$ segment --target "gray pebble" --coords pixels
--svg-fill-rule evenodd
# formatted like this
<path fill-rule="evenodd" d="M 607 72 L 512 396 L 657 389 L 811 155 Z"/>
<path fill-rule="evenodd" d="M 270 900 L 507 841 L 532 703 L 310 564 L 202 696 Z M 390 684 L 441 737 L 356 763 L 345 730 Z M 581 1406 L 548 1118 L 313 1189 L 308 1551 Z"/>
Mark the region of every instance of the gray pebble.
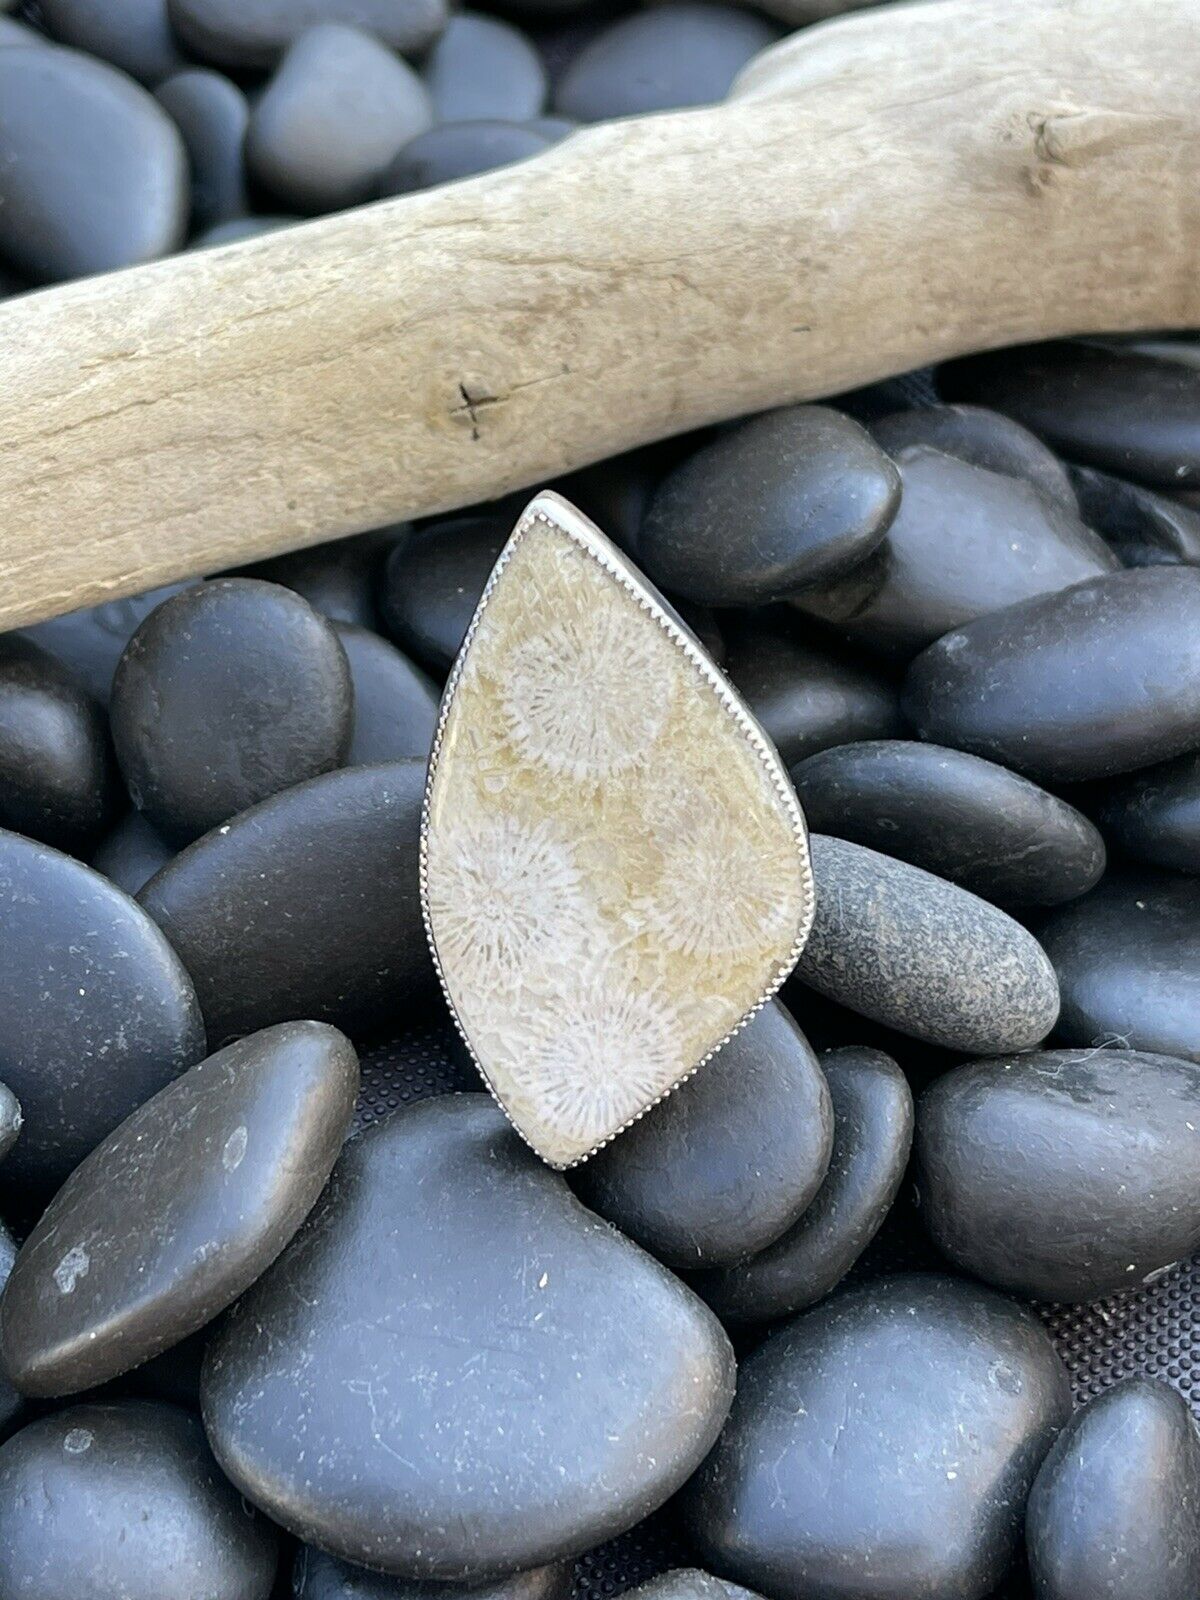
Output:
<path fill-rule="evenodd" d="M 447 0 L 167 0 L 171 19 L 186 45 L 200 57 L 230 68 L 271 67 L 304 31 L 321 23 L 344 24 L 375 36 L 392 49 L 407 53 L 419 53 L 433 43 L 447 23 Z"/>
<path fill-rule="evenodd" d="M 104 59 L 151 87 L 187 65 L 170 25 L 167 13 L 167 0 L 40 0 L 40 13 L 53 37 L 72 47 Z"/>
<path fill-rule="evenodd" d="M 250 112 L 246 94 L 228 78 L 213 70 L 194 68 L 169 77 L 157 90 L 156 98 L 179 127 L 188 151 L 191 167 L 191 219 L 193 228 L 201 232 L 246 214 L 251 208 L 246 186 L 244 147 Z"/>
<path fill-rule="evenodd" d="M 547 90 L 546 70 L 532 42 L 521 31 L 497 18 L 465 10 L 454 15 L 426 58 L 424 73 L 436 119 L 440 122 L 486 119 L 522 122 L 538 117 L 543 107 Z"/>

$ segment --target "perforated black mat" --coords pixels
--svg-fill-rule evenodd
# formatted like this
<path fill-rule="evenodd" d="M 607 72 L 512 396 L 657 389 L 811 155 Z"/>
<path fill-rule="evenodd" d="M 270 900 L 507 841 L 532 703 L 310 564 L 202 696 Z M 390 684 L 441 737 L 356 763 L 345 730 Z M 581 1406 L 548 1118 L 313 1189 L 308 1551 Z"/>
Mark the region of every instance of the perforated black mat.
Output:
<path fill-rule="evenodd" d="M 1141 1373 L 1169 1381 L 1200 1412 L 1200 1262 L 1197 1258 L 1149 1287 L 1087 1306 L 1037 1306 L 1070 1374 L 1080 1404 L 1120 1379 Z M 363 1085 L 354 1123 L 356 1131 L 430 1095 L 480 1088 L 479 1081 L 449 1024 L 437 1020 L 363 1052 Z M 669 1507 L 639 1527 L 588 1554 L 577 1563 L 574 1600 L 595 1600 L 616 1595 L 668 1568 L 694 1561 Z M 939 1265 L 916 1222 L 911 1195 L 905 1195 L 863 1264 L 863 1271 L 891 1271 Z M 998 1593 L 997 1600 L 1015 1600 L 1028 1592 L 1019 1576 Z"/>

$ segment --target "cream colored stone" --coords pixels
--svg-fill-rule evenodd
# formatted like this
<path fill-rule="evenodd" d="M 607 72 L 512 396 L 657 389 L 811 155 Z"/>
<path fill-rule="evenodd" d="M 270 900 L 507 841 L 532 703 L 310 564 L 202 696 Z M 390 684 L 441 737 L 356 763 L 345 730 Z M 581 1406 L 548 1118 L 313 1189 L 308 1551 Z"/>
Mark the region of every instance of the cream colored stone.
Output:
<path fill-rule="evenodd" d="M 527 509 L 495 569 L 450 679 L 430 769 L 421 862 L 422 893 L 430 939 L 458 1023 L 495 1096 L 523 1137 L 550 1164 L 563 1168 L 587 1157 L 692 1073 L 782 982 L 800 953 L 812 919 L 812 886 L 804 822 L 779 758 L 725 679 L 621 553 L 558 495 L 542 494 Z"/>

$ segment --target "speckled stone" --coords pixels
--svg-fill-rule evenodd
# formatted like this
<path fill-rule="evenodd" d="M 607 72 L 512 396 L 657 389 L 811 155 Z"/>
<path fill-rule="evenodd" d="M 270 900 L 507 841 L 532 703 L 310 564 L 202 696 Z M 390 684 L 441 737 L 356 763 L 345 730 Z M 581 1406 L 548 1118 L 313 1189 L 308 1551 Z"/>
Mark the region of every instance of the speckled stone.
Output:
<path fill-rule="evenodd" d="M 895 685 L 860 659 L 823 640 L 817 643 L 774 621 L 757 618 L 729 632 L 725 670 L 785 762 L 791 765 L 820 750 L 854 741 L 903 737 L 906 732 Z"/>
<path fill-rule="evenodd" d="M 685 1492 L 685 1517 L 700 1550 L 719 1570 L 768 1594 L 798 1600 L 980 1600 L 997 1586 L 1019 1544 L 1026 1495 L 1046 1450 L 1071 1413 L 1068 1373 L 1033 1313 L 989 1291 L 952 1278 L 901 1274 L 856 1286 L 782 1327 L 742 1361 L 734 1409 L 716 1448 Z"/>
<path fill-rule="evenodd" d="M 811 845 L 818 904 L 812 930 L 797 967 L 797 975 L 821 993 L 896 1030 L 959 1051 L 988 1055 L 1032 1047 L 1044 1038 L 1057 1019 L 1060 998 L 1053 968 L 1038 942 L 1016 921 L 989 903 L 921 869 L 866 848 L 827 836 L 813 835 Z"/>
<path fill-rule="evenodd" d="M 1025 1538 L 1034 1592 L 1039 1600 L 1191 1600 L 1200 1590 L 1200 1435 L 1185 1399 L 1165 1382 L 1136 1377 L 1118 1383 L 1088 1403 L 1062 1432 L 1039 1471 L 1030 1496 Z"/>
<path fill-rule="evenodd" d="M 916 1148 L 922 1216 L 936 1244 L 957 1266 L 1005 1290 L 1047 1301 L 1089 1301 L 1143 1284 L 1200 1247 L 1200 1067 L 1187 1061 L 1129 1051 L 1035 1052 L 964 1065 L 940 1077 L 918 1103 Z"/>
<path fill-rule="evenodd" d="M 26 1395 L 58 1396 L 96 1387 L 149 1359 L 206 1324 L 251 1285 L 286 1245 L 311 1209 L 331 1172 L 351 1120 L 359 1078 L 357 1057 L 345 1035 L 321 1023 L 287 1023 L 246 1037 L 205 1060 L 142 1105 L 72 1172 L 24 1244 L 0 1302 L 0 1360 L 11 1379 Z M 130 1227 L 130 1216 L 146 1218 L 146 1226 Z"/>
<path fill-rule="evenodd" d="M 316 24 L 334 23 L 355 27 L 378 37 L 394 50 L 416 54 L 431 46 L 447 23 L 447 0 L 168 0 L 169 16 L 187 47 L 200 57 L 231 68 L 269 67 L 275 63 L 298 36 Z"/>
<path fill-rule="evenodd" d="M 1106 860 L 1104 841 L 1094 825 L 1077 808 L 995 763 L 946 747 L 912 741 L 867 741 L 848 744 L 815 754 L 791 769 L 793 783 L 810 827 L 908 861 L 1002 905 L 1053 904 L 1083 894 L 1100 879 Z"/>
<path fill-rule="evenodd" d="M 869 431 L 883 448 L 894 455 L 907 447 L 925 446 L 993 472 L 1024 480 L 1073 514 L 1078 510 L 1069 470 L 1033 433 L 1003 413 L 974 405 L 937 405 L 891 413 L 869 423 Z"/>
<path fill-rule="evenodd" d="M 907 659 L 951 629 L 987 613 L 1120 569 L 1117 556 L 1076 514 L 1025 481 L 923 446 L 902 448 L 895 457 L 904 486 L 898 511 L 876 552 L 843 577 L 819 583 L 792 597 L 791 603 L 805 615 L 830 625 L 855 644 L 896 659 Z"/>
<path fill-rule="evenodd" d="M 778 1001 L 771 1001 L 700 1072 L 581 1168 L 574 1188 L 586 1203 L 671 1267 L 718 1267 L 745 1259 L 774 1242 L 808 1208 L 828 1169 L 835 1130 L 829 1092 L 817 1060 L 796 1024 Z"/>
<path fill-rule="evenodd" d="M 789 973 L 810 923 L 812 895 L 804 827 L 783 769 L 719 674 L 682 635 L 613 544 L 565 501 L 545 493 L 532 502 L 508 544 L 450 684 L 428 790 L 422 896 L 448 999 L 490 1086 L 522 1134 L 549 1163 L 566 1167 L 586 1157 L 688 1076 Z"/>
<path fill-rule="evenodd" d="M 376 1572 L 338 1560 L 313 1546 L 301 1546 L 296 1555 L 292 1576 L 293 1600 L 570 1600 L 574 1568 L 570 1562 L 557 1563 L 497 1579 L 480 1585 L 462 1586 L 411 1579 Z"/>
<path fill-rule="evenodd" d="M 0 831 L 0 944 L 6 955 L 0 966 L 0 1079 L 18 1095 L 26 1117 L 21 1136 L 0 1167 L 0 1190 L 24 1203 L 52 1192 L 89 1151 L 139 1105 L 204 1056 L 204 1032 L 193 983 L 161 932 L 131 899 L 97 873 L 66 856 L 13 833 Z"/>
<path fill-rule="evenodd" d="M 852 1047 L 833 1050 L 820 1058 L 830 1093 L 834 1118 L 834 1141 L 828 1172 L 816 1195 L 799 1219 L 774 1243 L 740 1266 L 694 1274 L 688 1280 L 725 1322 L 767 1322 L 803 1310 L 825 1297 L 844 1278 L 884 1222 L 902 1182 L 912 1142 L 914 1117 L 912 1092 L 902 1071 L 891 1058 L 878 1050 Z"/>
<path fill-rule="evenodd" d="M 477 1581 L 572 1556 L 638 1521 L 680 1487 L 708 1452 L 728 1411 L 734 1380 L 733 1354 L 716 1319 L 672 1274 L 574 1201 L 564 1181 L 526 1152 L 495 1106 L 480 1095 L 426 1099 L 351 1140 L 320 1203 L 291 1246 L 236 1306 L 208 1348 L 202 1384 L 204 1421 L 219 1460 L 238 1488 L 279 1522 L 345 1559 L 423 1579 Z"/>
<path fill-rule="evenodd" d="M 1200 1061 L 1200 880 L 1144 868 L 1136 872 L 1111 872 L 1091 893 L 1052 914 L 1042 926 L 1041 937 L 1060 984 L 1063 1008 L 1055 1036 L 1065 1044 L 1080 1046 L 1114 1045 Z"/>
<path fill-rule="evenodd" d="M 1128 856 L 1148 864 L 1200 875 L 1200 755 L 1190 753 L 1108 783 L 1094 798 L 1096 814 L 1108 837 Z"/>
<path fill-rule="evenodd" d="M 216 1468 L 198 1419 L 175 1406 L 133 1400 L 77 1405 L 33 1421 L 0 1447 L 0 1595 L 53 1600 L 206 1600 L 268 1600 L 278 1562 L 275 1530 L 242 1501 Z"/>
<path fill-rule="evenodd" d="M 945 635 L 912 662 L 904 689 L 904 709 L 922 738 L 987 756 L 1046 783 L 1112 776 L 1161 761 L 1200 745 L 1200 569 L 1152 567 L 1109 574 L 979 617 Z"/>

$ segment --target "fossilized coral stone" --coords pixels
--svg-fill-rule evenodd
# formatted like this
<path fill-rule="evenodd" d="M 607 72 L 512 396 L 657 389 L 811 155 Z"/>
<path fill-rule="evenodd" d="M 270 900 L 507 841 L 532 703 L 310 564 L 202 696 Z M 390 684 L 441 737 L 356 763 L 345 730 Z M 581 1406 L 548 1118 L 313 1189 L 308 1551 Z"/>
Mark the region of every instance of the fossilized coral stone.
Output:
<path fill-rule="evenodd" d="M 615 547 L 565 501 L 544 493 L 529 506 L 498 562 L 448 684 L 431 765 L 422 844 L 422 888 L 430 938 L 452 1010 L 493 1092 L 523 1137 L 551 1165 L 568 1166 L 592 1153 L 694 1071 L 782 981 L 800 953 L 812 916 L 812 893 L 804 822 L 779 759 L 724 678 Z"/>

